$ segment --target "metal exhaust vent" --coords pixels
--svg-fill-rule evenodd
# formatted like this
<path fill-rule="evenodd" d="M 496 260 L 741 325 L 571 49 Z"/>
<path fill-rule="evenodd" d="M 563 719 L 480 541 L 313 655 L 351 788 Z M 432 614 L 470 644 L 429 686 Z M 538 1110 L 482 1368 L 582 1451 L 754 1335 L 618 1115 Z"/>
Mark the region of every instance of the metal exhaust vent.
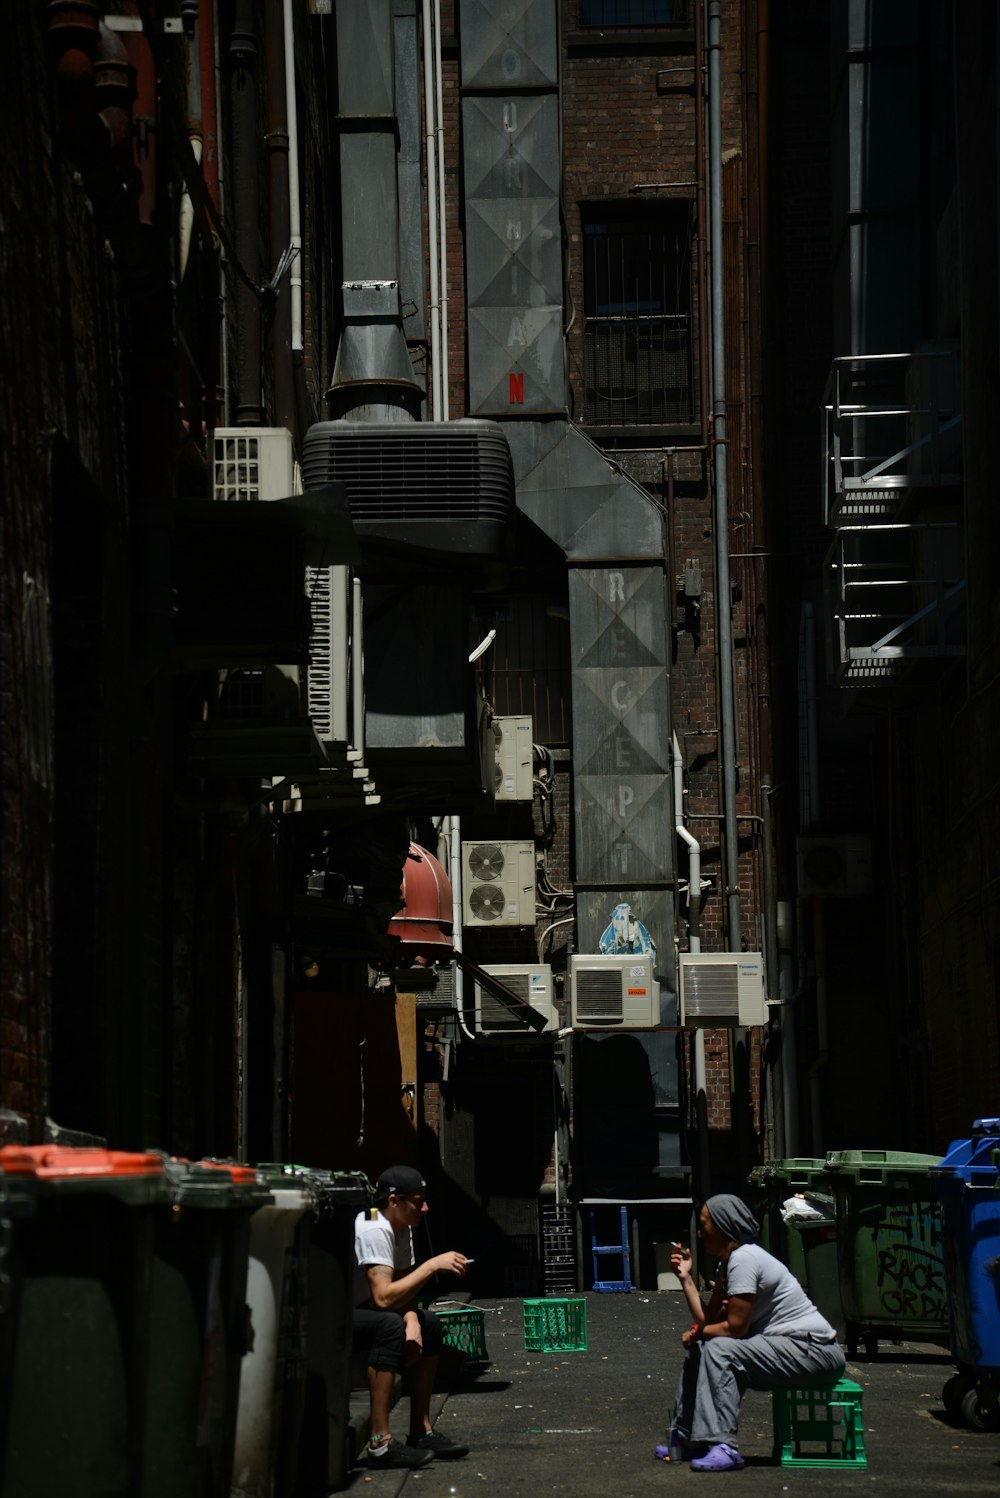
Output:
<path fill-rule="evenodd" d="M 507 438 L 498 424 L 478 419 L 436 423 L 369 423 L 338 421 L 316 423 L 306 435 L 303 448 L 303 482 L 307 488 L 323 486 L 335 479 L 345 485 L 354 529 L 360 535 L 380 538 L 435 552 L 456 552 L 474 556 L 497 556 L 503 553 L 516 512 L 513 468 Z"/>

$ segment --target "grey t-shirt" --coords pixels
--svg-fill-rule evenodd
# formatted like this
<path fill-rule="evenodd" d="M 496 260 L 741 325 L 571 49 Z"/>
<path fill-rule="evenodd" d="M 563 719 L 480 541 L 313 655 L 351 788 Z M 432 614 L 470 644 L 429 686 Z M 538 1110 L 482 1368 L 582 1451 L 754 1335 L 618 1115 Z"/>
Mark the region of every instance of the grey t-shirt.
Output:
<path fill-rule="evenodd" d="M 747 1335 L 769 1334 L 810 1333 L 822 1341 L 836 1341 L 835 1330 L 813 1304 L 789 1269 L 756 1243 L 739 1245 L 730 1255 L 726 1269 L 726 1285 L 728 1295 L 754 1296 Z"/>

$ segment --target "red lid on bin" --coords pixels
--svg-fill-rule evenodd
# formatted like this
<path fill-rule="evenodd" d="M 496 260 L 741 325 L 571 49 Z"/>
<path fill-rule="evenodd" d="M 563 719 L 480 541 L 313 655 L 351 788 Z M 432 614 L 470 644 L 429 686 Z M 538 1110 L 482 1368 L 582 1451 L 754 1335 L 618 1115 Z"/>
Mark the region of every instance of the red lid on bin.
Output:
<path fill-rule="evenodd" d="M 5 1173 L 12 1175 L 30 1175 L 47 1179 L 78 1177 L 129 1177 L 163 1175 L 163 1161 L 161 1156 L 152 1152 L 135 1153 L 101 1148 L 46 1145 L 25 1146 L 10 1145 L 0 1148 L 0 1165 Z"/>

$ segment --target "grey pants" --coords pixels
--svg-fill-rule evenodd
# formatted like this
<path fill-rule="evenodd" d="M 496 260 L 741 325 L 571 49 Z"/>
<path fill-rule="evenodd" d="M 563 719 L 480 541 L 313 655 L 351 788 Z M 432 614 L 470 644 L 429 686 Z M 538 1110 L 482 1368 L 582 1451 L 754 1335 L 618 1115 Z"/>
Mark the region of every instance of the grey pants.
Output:
<path fill-rule="evenodd" d="M 776 1387 L 817 1384 L 840 1377 L 845 1367 L 845 1353 L 835 1342 L 824 1343 L 801 1337 L 758 1335 L 742 1339 L 722 1337 L 694 1343 L 687 1353 L 678 1384 L 673 1426 L 683 1438 L 698 1442 L 738 1444 L 737 1435 L 740 1406 L 745 1389 L 767 1390 Z"/>

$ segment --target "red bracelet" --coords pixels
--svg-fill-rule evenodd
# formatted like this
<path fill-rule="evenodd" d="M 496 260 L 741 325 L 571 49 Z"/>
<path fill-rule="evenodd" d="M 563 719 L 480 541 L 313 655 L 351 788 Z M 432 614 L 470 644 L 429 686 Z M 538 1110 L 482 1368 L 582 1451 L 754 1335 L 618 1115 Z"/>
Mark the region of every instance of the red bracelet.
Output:
<path fill-rule="evenodd" d="M 689 1335 L 693 1336 L 696 1340 L 700 1340 L 703 1323 L 693 1323 L 689 1330 Z"/>

